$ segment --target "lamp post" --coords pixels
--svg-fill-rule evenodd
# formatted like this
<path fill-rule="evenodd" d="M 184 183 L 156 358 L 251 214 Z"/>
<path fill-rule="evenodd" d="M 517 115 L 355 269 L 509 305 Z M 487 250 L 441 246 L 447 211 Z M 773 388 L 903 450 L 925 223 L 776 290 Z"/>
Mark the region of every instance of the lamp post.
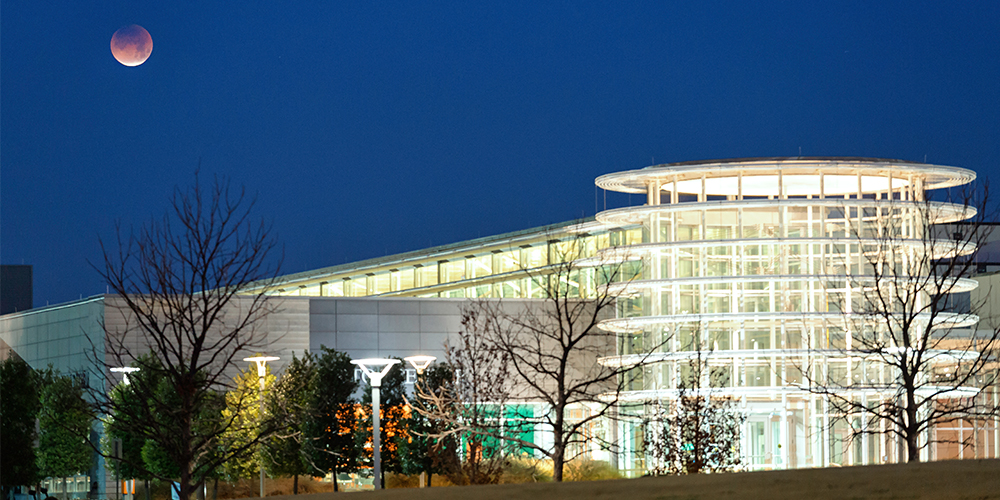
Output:
<path fill-rule="evenodd" d="M 123 373 L 123 382 L 126 386 L 130 384 L 129 374 L 140 370 L 140 367 L 127 366 L 122 367 L 111 367 L 109 371 L 116 373 Z M 123 457 L 124 452 L 122 442 L 120 439 L 114 439 L 112 443 L 112 454 L 120 463 Z M 120 497 L 123 496 L 118 493 L 118 489 L 122 479 L 121 477 L 116 477 L 116 497 Z"/>
<path fill-rule="evenodd" d="M 264 405 L 263 396 L 265 385 L 266 362 L 279 360 L 279 357 L 271 356 L 255 356 L 242 359 L 245 361 L 252 361 L 256 363 L 260 388 L 260 408 L 259 419 L 263 419 Z M 265 475 L 263 459 L 263 454 L 261 454 L 260 463 L 260 496 L 262 499 L 265 495 L 264 487 Z M 260 446 L 264 446 L 261 442 Z"/>
<path fill-rule="evenodd" d="M 420 377 L 431 363 L 436 360 L 436 356 L 422 355 L 415 355 L 403 358 L 417 371 L 418 377 L 414 384 L 414 389 L 415 397 L 419 397 L 419 387 L 417 387 Z M 430 476 L 426 470 L 420 473 L 419 487 L 423 488 L 428 484 L 427 481 Z"/>
<path fill-rule="evenodd" d="M 401 362 L 397 359 L 375 358 L 358 359 L 350 362 L 358 366 L 370 380 L 372 388 L 372 398 L 373 446 L 373 483 L 374 489 L 381 489 L 381 482 L 380 432 L 380 388 L 383 377 L 389 372 L 393 365 Z"/>

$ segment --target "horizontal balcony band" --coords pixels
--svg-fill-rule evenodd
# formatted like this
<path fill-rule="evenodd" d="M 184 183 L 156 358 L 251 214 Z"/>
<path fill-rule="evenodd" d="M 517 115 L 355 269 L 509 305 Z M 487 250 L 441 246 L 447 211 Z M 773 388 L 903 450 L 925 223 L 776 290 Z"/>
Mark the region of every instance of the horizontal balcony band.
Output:
<path fill-rule="evenodd" d="M 789 323 L 800 323 L 805 325 L 830 324 L 836 325 L 853 324 L 860 321 L 870 320 L 879 321 L 884 320 L 884 314 L 874 314 L 835 312 L 746 312 L 742 313 L 722 313 L 680 314 L 660 316 L 646 316 L 627 318 L 615 318 L 602 321 L 599 326 L 606 331 L 619 333 L 640 332 L 651 327 L 671 326 L 687 323 L 703 323 L 726 322 L 732 323 L 745 322 L 764 323 L 768 322 Z M 970 327 L 980 321 L 977 315 L 940 312 L 936 314 L 934 329 Z M 914 322 L 925 324 L 930 317 L 929 313 L 915 314 Z"/>
<path fill-rule="evenodd" d="M 813 396 L 822 397 L 822 391 L 842 397 L 848 395 L 875 397 L 882 399 L 896 398 L 898 394 L 898 385 L 865 385 L 834 387 L 816 387 L 811 389 L 808 385 L 791 385 L 773 386 L 727 387 L 704 389 L 697 391 L 688 391 L 689 394 L 725 398 L 741 399 L 745 397 L 750 400 L 777 399 L 783 396 L 802 398 Z M 680 393 L 677 389 L 647 389 L 649 390 L 623 391 L 618 394 L 607 393 L 600 396 L 603 401 L 616 401 L 620 403 L 641 402 L 676 399 Z M 950 399 L 975 397 L 983 391 L 975 387 L 965 387 L 933 386 L 923 386 L 916 392 L 918 396 L 925 397 L 933 396 L 939 399 Z"/>
<path fill-rule="evenodd" d="M 725 285 L 755 283 L 805 283 L 809 282 L 820 283 L 843 282 L 864 295 L 873 284 L 915 286 L 936 294 L 944 293 L 951 294 L 968 292 L 978 288 L 978 283 L 975 279 L 946 277 L 925 277 L 856 275 L 746 275 L 742 276 L 724 276 L 673 278 L 640 280 L 613 283 L 599 287 L 598 291 L 617 296 L 629 296 L 651 291 L 666 291 L 674 285 L 690 286 L 709 285 Z M 824 286 L 814 292 L 830 289 L 843 289 L 833 286 Z M 790 292 L 808 292 L 805 287 Z M 729 293 L 729 291 L 716 289 L 711 291 Z M 764 292 L 768 290 L 754 290 Z"/>
<path fill-rule="evenodd" d="M 942 224 L 960 221 L 974 217 L 978 211 L 973 207 L 954 203 L 889 200 L 824 198 L 826 199 L 797 199 L 770 200 L 766 199 L 720 200 L 701 202 L 689 202 L 674 204 L 648 205 L 626 207 L 599 212 L 595 217 L 599 222 L 612 226 L 633 225 L 647 223 L 652 215 L 670 214 L 675 212 L 708 211 L 743 208 L 759 209 L 763 208 L 772 209 L 775 213 L 782 207 L 873 208 L 887 208 L 917 210 L 917 218 L 929 224 Z M 826 219 L 827 223 L 842 221 L 845 219 Z M 821 222 L 818 216 L 813 222 Z"/>
<path fill-rule="evenodd" d="M 958 242 L 946 239 L 931 241 L 916 239 L 901 239 L 889 241 L 885 239 L 871 238 L 822 237 L 808 238 L 796 238 L 727 239 L 711 240 L 690 240 L 670 242 L 644 243 L 611 247 L 599 250 L 596 256 L 580 261 L 593 261 L 593 265 L 598 265 L 640 260 L 647 256 L 674 249 L 696 249 L 726 247 L 742 248 L 760 246 L 824 245 L 828 244 L 839 245 L 860 245 L 875 249 L 884 248 L 886 252 L 896 249 L 909 249 L 913 252 L 933 260 L 957 256 L 969 255 L 976 250 L 975 244 L 968 242 Z M 762 257 L 764 256 L 713 255 L 705 257 L 715 261 L 736 259 L 742 257 Z M 827 254 L 828 258 L 839 254 Z M 820 257 L 814 253 L 812 257 Z M 799 255 L 808 256 L 804 253 Z"/>
<path fill-rule="evenodd" d="M 822 360 L 828 361 L 832 360 L 847 362 L 857 360 L 863 360 L 877 363 L 882 359 L 893 359 L 901 350 L 886 349 L 879 351 L 868 349 L 748 349 L 729 350 L 723 349 L 712 350 L 660 352 L 601 357 L 597 360 L 602 366 L 615 367 L 630 367 L 670 361 L 691 361 L 700 357 L 711 366 L 727 366 L 737 361 L 748 366 L 763 366 L 772 360 L 787 359 L 807 359 L 811 362 Z M 962 361 L 977 359 L 980 355 L 979 351 L 963 350 L 927 349 L 923 354 L 929 366 L 939 364 L 946 365 Z"/>

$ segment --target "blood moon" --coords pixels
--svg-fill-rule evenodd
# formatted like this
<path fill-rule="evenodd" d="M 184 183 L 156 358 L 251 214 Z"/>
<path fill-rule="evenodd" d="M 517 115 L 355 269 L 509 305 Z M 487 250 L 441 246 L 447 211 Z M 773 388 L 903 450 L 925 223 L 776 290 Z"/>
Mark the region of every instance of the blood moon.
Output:
<path fill-rule="evenodd" d="M 112 37 L 110 46 L 113 55 L 117 61 L 126 66 L 136 66 L 140 65 L 146 61 L 150 55 L 153 47 L 151 36 L 143 27 L 135 24 L 123 27 L 116 31 Z"/>

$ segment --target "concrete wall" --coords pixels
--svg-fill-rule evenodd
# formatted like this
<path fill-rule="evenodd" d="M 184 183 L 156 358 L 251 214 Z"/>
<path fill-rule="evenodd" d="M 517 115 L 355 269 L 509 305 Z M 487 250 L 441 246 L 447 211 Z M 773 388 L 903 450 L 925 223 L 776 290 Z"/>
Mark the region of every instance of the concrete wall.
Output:
<path fill-rule="evenodd" d="M 402 357 L 419 354 L 436 356 L 440 360 L 444 359 L 444 342 L 451 336 L 457 334 L 461 326 L 461 307 L 469 302 L 465 299 L 419 298 L 309 298 L 309 348 L 316 352 L 321 346 L 345 352 L 353 359 L 372 357 Z"/>
<path fill-rule="evenodd" d="M 255 331 L 263 343 L 265 354 L 279 356 L 281 360 L 270 365 L 273 373 L 280 373 L 293 354 L 301 357 L 307 350 L 316 351 L 322 346 L 342 351 L 356 359 L 370 357 L 402 357 L 418 354 L 432 355 L 443 361 L 445 341 L 460 332 L 462 307 L 469 303 L 467 299 L 427 298 L 341 298 L 316 297 L 275 297 L 268 299 L 274 310 Z M 102 350 L 105 325 L 109 332 L 128 332 L 130 352 L 141 353 L 142 338 L 135 333 L 135 322 L 120 306 L 120 299 L 107 295 L 29 311 L 0 316 L 0 339 L 35 368 L 44 368 L 50 364 L 65 374 L 93 368 L 87 354 L 92 344 Z M 504 308 L 510 311 L 537 306 L 539 301 L 509 299 L 502 302 Z M 236 310 L 244 309 L 250 299 L 241 297 L 231 306 Z"/>
<path fill-rule="evenodd" d="M 268 299 L 267 306 L 270 312 L 263 321 L 250 326 L 244 335 L 251 335 L 259 348 L 235 354 L 236 365 L 228 368 L 224 374 L 231 379 L 237 377 L 240 371 L 251 369 L 256 370 L 254 363 L 240 361 L 245 357 L 253 356 L 259 352 L 265 354 L 282 358 L 268 365 L 272 373 L 280 373 L 291 359 L 293 353 L 301 357 L 305 351 L 309 349 L 309 309 L 308 298 L 294 298 L 276 297 Z M 104 298 L 106 307 L 104 321 L 108 334 L 122 338 L 128 354 L 137 355 L 147 352 L 149 343 L 139 329 L 131 312 L 124 308 L 121 297 L 109 295 Z M 233 315 L 229 320 L 230 325 L 248 310 L 253 299 L 249 297 L 238 297 L 227 305 L 225 316 Z M 129 359 L 113 360 L 113 354 L 109 352 L 105 361 L 108 366 L 124 365 L 129 363 Z M 223 317 L 216 325 L 220 327 L 225 324 L 227 318 Z"/>
<path fill-rule="evenodd" d="M 429 354 L 444 360 L 444 340 L 459 332 L 462 306 L 468 302 L 464 299 L 275 297 L 270 300 L 274 310 L 256 332 L 267 346 L 262 349 L 266 354 L 280 356 L 281 360 L 272 364 L 272 372 L 280 373 L 293 354 L 300 357 L 308 350 L 318 350 L 322 345 L 345 352 L 352 358 L 397 356 L 401 357 L 417 354 Z M 60 305 L 0 316 L 0 340 L 35 368 L 43 369 L 50 364 L 65 374 L 93 369 L 88 353 L 93 345 L 102 350 L 105 324 L 110 332 L 135 332 L 134 320 L 118 307 L 120 301 L 110 294 Z M 142 352 L 140 336 L 129 333 L 130 351 Z M 242 309 L 248 299 L 239 298 L 232 307 Z"/>

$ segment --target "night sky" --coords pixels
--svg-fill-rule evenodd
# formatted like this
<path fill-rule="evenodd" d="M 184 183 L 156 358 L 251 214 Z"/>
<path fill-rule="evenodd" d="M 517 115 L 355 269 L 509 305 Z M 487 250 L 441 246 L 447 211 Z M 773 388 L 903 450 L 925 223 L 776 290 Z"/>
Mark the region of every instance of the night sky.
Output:
<path fill-rule="evenodd" d="M 200 160 L 203 177 L 223 173 L 258 195 L 259 214 L 272 222 L 285 254 L 282 272 L 291 273 L 589 216 L 605 201 L 592 182 L 600 174 L 666 162 L 756 156 L 856 156 L 895 158 L 966 167 L 1000 182 L 1000 2 L 733 2 L 488 2 L 126 2 L 4 1 L 0 2 L 0 259 L 5 264 L 33 264 L 35 307 L 105 292 L 105 286 L 88 262 L 100 262 L 99 238 L 112 239 L 116 221 L 133 226 L 165 213 L 172 188 L 191 183 Z M 144 26 L 153 37 L 153 52 L 147 63 L 130 69 L 115 61 L 108 46 L 114 30 L 132 23 Z M 608 196 L 608 206 L 628 203 L 627 196 Z"/>

